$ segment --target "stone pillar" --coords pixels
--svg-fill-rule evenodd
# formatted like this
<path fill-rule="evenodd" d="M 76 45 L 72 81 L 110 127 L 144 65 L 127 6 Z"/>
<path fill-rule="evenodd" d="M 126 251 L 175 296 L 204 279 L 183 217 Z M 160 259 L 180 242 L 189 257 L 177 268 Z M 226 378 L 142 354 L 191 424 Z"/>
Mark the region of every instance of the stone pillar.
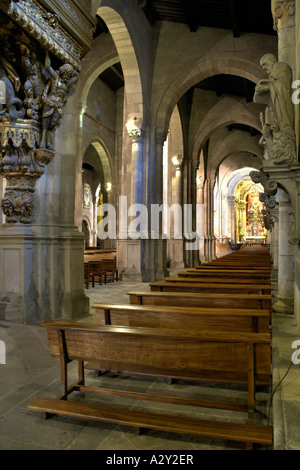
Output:
<path fill-rule="evenodd" d="M 278 313 L 293 314 L 294 312 L 294 265 L 295 247 L 289 243 L 289 238 L 291 234 L 291 224 L 292 210 L 290 202 L 284 201 L 279 202 L 279 245 L 278 268 L 278 290 L 277 299 L 273 306 L 273 310 Z"/>
<path fill-rule="evenodd" d="M 201 264 L 205 261 L 205 257 L 204 248 L 205 244 L 204 240 L 205 234 L 204 229 L 205 231 L 205 219 L 204 196 L 204 186 L 201 175 L 197 179 L 197 194 L 196 198 L 197 206 L 197 228 L 196 230 L 198 235 L 199 241 L 199 260 Z"/>
<path fill-rule="evenodd" d="M 182 215 L 179 219 L 180 213 L 182 214 L 182 167 L 182 156 L 178 155 L 175 159 L 172 160 L 175 167 L 175 173 L 171 181 L 171 186 L 172 202 L 171 206 L 175 205 L 180 208 L 177 215 L 174 212 L 173 221 L 170 217 L 170 238 L 167 243 L 168 247 L 168 257 L 170 260 L 170 271 L 182 269 L 186 266 L 184 265 L 183 252 L 184 248 L 183 233 L 182 234 L 183 229 L 182 225 L 183 219 Z M 182 238 L 173 238 L 177 236 Z"/>
<path fill-rule="evenodd" d="M 272 232 L 269 232 L 270 242 L 270 247 L 273 266 L 273 270 L 277 271 L 278 269 L 278 227 L 279 229 L 278 219 L 279 215 L 278 214 L 278 209 L 274 209 L 270 211 L 270 212 L 274 222 L 274 226 L 273 227 Z M 269 243 L 269 238 L 268 241 Z"/>
<path fill-rule="evenodd" d="M 231 244 L 232 243 L 236 243 L 237 241 L 235 237 L 235 223 L 236 225 L 235 216 L 235 206 L 236 200 L 235 196 L 228 196 L 227 199 L 228 221 L 227 219 L 228 225 L 227 230 L 230 235 Z"/>
<path fill-rule="evenodd" d="M 76 174 L 76 164 L 74 160 L 77 150 L 76 124 L 78 117 L 77 106 L 67 105 L 61 125 L 56 132 L 55 152 L 40 178 L 37 180 L 32 200 L 32 214 L 30 223 L 21 220 L 17 223 L 11 223 L 8 217 L 0 229 L 0 259 L 2 264 L 0 284 L 0 319 L 24 322 L 38 322 L 45 319 L 60 318 L 76 318 L 86 315 L 89 310 L 89 301 L 84 292 L 84 266 L 83 262 L 84 242 L 84 235 L 79 232 L 74 220 L 74 201 Z M 74 129 L 73 133 L 68 130 Z"/>
<path fill-rule="evenodd" d="M 204 250 L 205 254 L 205 261 L 211 261 L 216 258 L 216 242 L 214 234 L 214 187 L 215 181 L 207 179 L 204 184 L 204 196 L 205 218 L 205 246 Z"/>
<path fill-rule="evenodd" d="M 183 198 L 184 206 L 183 211 L 185 224 L 184 229 L 184 255 L 185 265 L 188 267 L 194 267 L 195 265 L 199 265 L 200 261 L 199 256 L 199 251 L 200 247 L 197 232 L 197 213 L 196 209 L 197 193 L 196 176 L 197 178 L 197 166 L 194 161 L 190 159 L 185 159 L 184 189 Z"/>
<path fill-rule="evenodd" d="M 163 239 L 162 228 L 162 216 L 159 221 L 158 226 L 154 227 L 151 224 L 151 214 L 153 217 L 154 209 L 160 207 L 162 210 L 163 198 L 163 147 L 168 133 L 161 130 L 157 129 L 153 136 L 153 144 L 154 152 L 149 155 L 148 160 L 148 174 L 147 197 L 147 206 L 149 217 L 149 236 L 142 241 L 143 265 L 143 280 L 150 281 L 162 280 L 168 275 L 167 268 L 167 240 Z"/>
<path fill-rule="evenodd" d="M 126 210 L 119 206 L 120 215 L 123 219 L 126 218 L 126 228 L 127 226 L 127 218 L 128 210 L 136 204 L 142 204 L 143 196 L 143 147 L 144 131 L 140 128 L 141 122 L 135 117 L 131 117 L 126 124 L 128 134 L 131 139 L 131 177 L 130 196 Z M 117 245 L 117 255 L 120 265 L 123 270 L 120 275 L 121 279 L 126 282 L 142 282 L 142 239 L 143 235 L 130 230 L 130 224 L 129 227 L 126 240 L 118 240 Z M 120 229 L 122 233 L 122 227 Z"/>
<path fill-rule="evenodd" d="M 284 1 L 280 0 L 272 0 L 272 13 L 274 21 L 274 28 L 278 34 L 278 61 L 288 63 L 293 71 L 294 80 L 296 76 L 296 67 L 295 44 L 296 44 L 295 37 L 295 8 L 296 0 L 288 0 Z"/>

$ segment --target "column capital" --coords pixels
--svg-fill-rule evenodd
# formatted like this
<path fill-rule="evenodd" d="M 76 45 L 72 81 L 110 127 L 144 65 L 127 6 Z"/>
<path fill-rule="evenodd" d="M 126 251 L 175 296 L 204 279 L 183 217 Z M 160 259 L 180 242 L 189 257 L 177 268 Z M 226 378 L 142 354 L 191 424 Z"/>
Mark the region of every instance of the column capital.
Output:
<path fill-rule="evenodd" d="M 156 143 L 163 146 L 163 145 L 166 140 L 168 135 L 168 131 L 167 131 L 160 129 L 156 129 L 155 135 L 156 141 Z"/>
<path fill-rule="evenodd" d="M 176 170 L 180 170 L 182 167 L 183 160 L 183 156 L 181 155 L 174 155 L 171 160 L 172 162 L 172 163 L 176 169 Z"/>
<path fill-rule="evenodd" d="M 287 26 L 291 26 L 295 25 L 295 0 L 272 0 L 272 5 L 271 5 L 274 24 L 274 30 L 277 31 Z"/>
<path fill-rule="evenodd" d="M 129 136 L 135 141 L 142 139 L 144 135 L 144 131 L 142 129 L 142 120 L 134 116 L 129 115 L 128 118 L 126 125 L 126 128 Z"/>

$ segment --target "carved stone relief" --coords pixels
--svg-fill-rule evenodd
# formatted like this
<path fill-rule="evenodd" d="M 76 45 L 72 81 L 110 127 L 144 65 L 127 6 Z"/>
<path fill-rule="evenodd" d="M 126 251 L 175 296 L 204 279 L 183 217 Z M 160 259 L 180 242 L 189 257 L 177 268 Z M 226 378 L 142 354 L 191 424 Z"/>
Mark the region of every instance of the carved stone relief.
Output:
<path fill-rule="evenodd" d="M 260 61 L 261 67 L 267 72 L 268 78 L 260 80 L 255 89 L 254 103 L 265 104 L 266 106 L 265 115 L 261 114 L 262 130 L 262 138 L 260 142 L 266 149 L 268 156 L 276 165 L 285 164 L 291 164 L 296 162 L 296 136 L 294 128 L 294 112 L 292 98 L 292 84 L 293 78 L 292 71 L 289 65 L 285 63 L 277 61 L 276 57 L 272 54 L 265 54 Z"/>
<path fill-rule="evenodd" d="M 57 16 L 47 12 L 35 1 L 30 2 L 24 1 L 10 3 L 7 13 L 0 11 L 0 40 L 2 44 L 0 55 L 0 82 L 4 91 L 0 105 L 0 147 L 1 151 L 0 172 L 7 180 L 6 191 L 1 205 L 7 223 L 31 223 L 33 211 L 33 198 L 36 180 L 44 173 L 45 168 L 55 155 L 53 144 L 55 130 L 60 126 L 64 107 L 78 79 L 78 62 L 80 54 L 73 42 L 59 25 Z M 71 63 L 60 62 L 58 57 L 65 59 L 72 57 Z M 61 53 L 56 49 L 55 41 L 61 41 L 60 46 Z M 56 57 L 50 57 L 50 51 L 55 49 Z M 30 35 L 25 32 L 30 29 Z"/>

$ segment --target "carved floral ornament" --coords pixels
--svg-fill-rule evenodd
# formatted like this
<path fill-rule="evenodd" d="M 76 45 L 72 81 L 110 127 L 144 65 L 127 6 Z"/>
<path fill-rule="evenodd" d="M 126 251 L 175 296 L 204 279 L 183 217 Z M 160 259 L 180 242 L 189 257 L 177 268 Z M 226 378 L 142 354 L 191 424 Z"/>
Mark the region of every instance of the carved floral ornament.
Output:
<path fill-rule="evenodd" d="M 53 146 L 55 130 L 60 126 L 64 107 L 78 79 L 77 61 L 72 59 L 71 63 L 59 63 L 56 70 L 52 67 L 49 50 L 53 49 L 53 37 L 59 40 L 63 37 L 67 38 L 54 15 L 46 13 L 36 1 L 19 1 L 18 5 L 11 1 L 7 15 L 0 11 L 0 40 L 3 46 L 0 55 L 0 89 L 2 93 L 0 103 L 0 172 L 7 180 L 6 191 L 1 204 L 7 223 L 31 223 L 34 206 L 33 201 L 35 182 L 44 172 L 45 168 L 55 155 Z M 73 50 L 66 38 L 66 42 L 62 41 L 60 47 L 65 52 L 55 56 L 65 58 L 70 57 Z M 18 17 L 20 7 L 27 13 Z M 24 30 L 33 33 L 28 35 Z M 17 25 L 18 21 L 22 28 Z"/>

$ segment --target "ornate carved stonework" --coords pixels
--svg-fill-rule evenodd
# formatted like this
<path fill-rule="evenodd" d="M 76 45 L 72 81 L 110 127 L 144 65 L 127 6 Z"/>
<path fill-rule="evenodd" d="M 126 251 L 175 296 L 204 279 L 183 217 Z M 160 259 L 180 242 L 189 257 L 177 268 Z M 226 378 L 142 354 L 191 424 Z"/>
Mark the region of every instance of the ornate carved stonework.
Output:
<path fill-rule="evenodd" d="M 46 10 L 35 0 L 20 0 L 10 2 L 6 13 L 0 10 L 0 41 L 2 45 L 0 53 L 0 80 L 2 93 L 0 103 L 0 172 L 7 180 L 6 191 L 1 205 L 6 218 L 6 223 L 31 223 L 32 219 L 35 184 L 36 180 L 41 176 L 54 156 L 54 133 L 61 123 L 64 107 L 73 91 L 79 75 L 78 71 L 82 49 L 76 42 L 62 27 L 58 16 Z"/>
<path fill-rule="evenodd" d="M 78 70 L 80 67 L 80 62 L 82 54 L 82 49 L 80 45 L 74 41 L 71 37 L 59 24 L 59 18 L 55 15 L 48 12 L 35 0 L 28 1 L 26 0 L 22 0 L 17 3 L 12 1 L 7 12 L 10 17 L 16 22 L 19 23 L 22 28 L 41 43 L 46 48 L 64 62 L 68 62 Z"/>
<path fill-rule="evenodd" d="M 262 212 L 263 218 L 264 227 L 269 231 L 271 232 L 274 226 L 274 221 L 271 214 L 269 210 L 265 209 L 264 209 L 260 212 Z"/>
<path fill-rule="evenodd" d="M 265 173 L 263 169 L 260 169 L 260 171 L 251 171 L 249 175 L 253 182 L 257 184 L 261 183 L 264 188 L 265 193 L 270 196 L 272 196 L 276 195 L 278 187 L 278 183 L 274 181 L 269 181 L 269 175 Z"/>
<path fill-rule="evenodd" d="M 260 193 L 259 196 L 259 200 L 264 204 L 267 209 L 271 210 L 275 209 L 275 208 L 277 204 L 275 198 L 265 193 Z"/>
<path fill-rule="evenodd" d="M 292 99 L 292 86 L 293 76 L 292 71 L 288 64 L 281 62 L 277 62 L 276 57 L 272 54 L 265 54 L 262 58 L 260 63 L 263 69 L 267 72 L 268 78 L 260 81 L 255 88 L 254 103 L 263 104 L 267 105 L 265 115 L 261 114 L 262 130 L 262 137 L 260 141 L 261 145 L 265 147 L 268 155 L 267 159 L 271 159 L 275 165 L 284 164 L 291 164 L 296 162 L 296 136 L 294 128 L 294 111 Z"/>
<path fill-rule="evenodd" d="M 293 25 L 295 20 L 295 0 L 272 0 L 272 12 L 274 24 L 274 30 L 279 31 L 283 27 Z"/>
<path fill-rule="evenodd" d="M 6 178 L 7 182 L 5 194 L 1 204 L 3 212 L 6 216 L 6 223 L 14 223 L 18 222 L 27 224 L 31 222 L 34 188 L 36 180 L 43 174 L 45 167 L 53 157 L 55 153 L 46 149 L 37 151 L 36 148 L 39 144 L 40 138 L 40 133 L 37 121 L 21 120 L 12 123 L 4 119 L 0 124 L 0 143 L 2 151 L 2 157 L 0 165 L 0 173 Z"/>

